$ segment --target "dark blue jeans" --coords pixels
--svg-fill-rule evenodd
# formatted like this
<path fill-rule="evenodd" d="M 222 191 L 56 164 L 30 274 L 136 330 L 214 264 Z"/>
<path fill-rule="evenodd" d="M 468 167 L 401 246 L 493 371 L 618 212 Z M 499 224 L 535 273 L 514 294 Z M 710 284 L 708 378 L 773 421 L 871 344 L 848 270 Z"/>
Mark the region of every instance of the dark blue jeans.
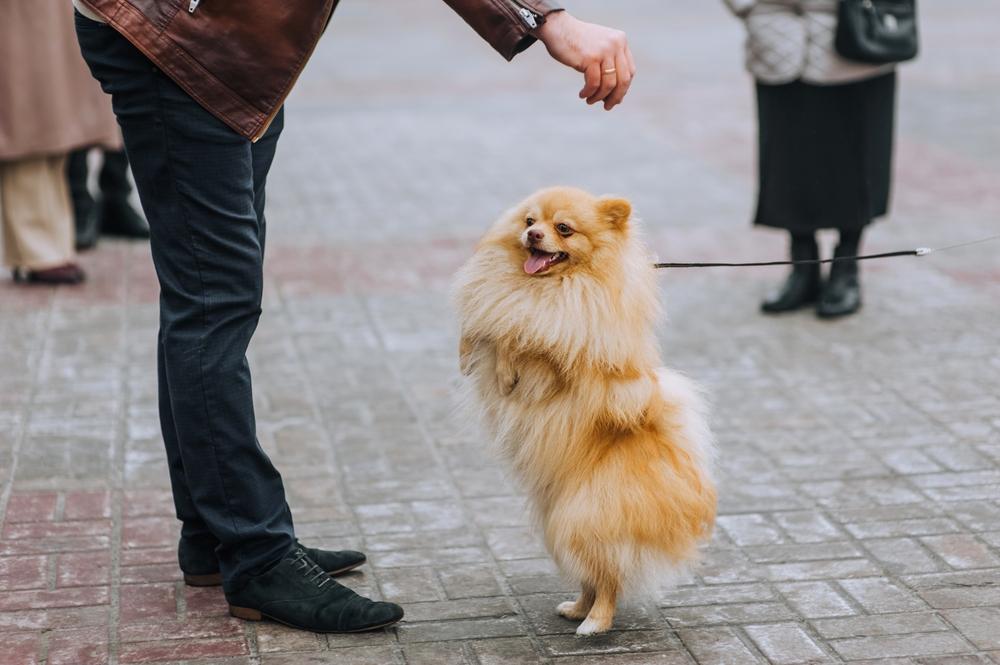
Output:
<path fill-rule="evenodd" d="M 110 93 L 151 235 L 151 252 L 160 286 L 160 328 L 158 340 L 159 411 L 177 517 L 182 521 L 182 538 L 192 547 L 217 554 L 226 590 L 233 590 L 280 559 L 294 542 L 293 525 L 280 476 L 256 439 L 250 372 L 245 354 L 261 313 L 262 269 L 265 234 L 265 184 L 283 122 L 281 112 L 261 140 L 251 144 L 205 110 L 113 29 L 76 14 L 76 28 L 83 55 L 105 92 Z"/>

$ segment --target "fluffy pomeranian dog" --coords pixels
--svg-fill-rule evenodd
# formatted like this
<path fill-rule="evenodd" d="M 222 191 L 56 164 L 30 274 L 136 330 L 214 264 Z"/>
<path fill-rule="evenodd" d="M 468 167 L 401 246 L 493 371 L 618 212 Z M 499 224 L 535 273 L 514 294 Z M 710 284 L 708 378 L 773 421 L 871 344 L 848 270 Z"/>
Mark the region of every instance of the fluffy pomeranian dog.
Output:
<path fill-rule="evenodd" d="M 474 254 L 459 271 L 453 291 L 461 328 L 460 364 L 488 430 L 523 483 L 547 547 L 560 569 L 582 587 L 579 598 L 558 604 L 557 612 L 570 620 L 582 620 L 577 635 L 597 634 L 611 628 L 619 597 L 654 584 L 663 573 L 677 572 L 697 556 L 698 545 L 712 533 L 717 499 L 709 470 L 712 442 L 699 392 L 685 377 L 662 368 L 653 328 L 660 309 L 652 262 L 638 236 L 627 199 L 594 196 L 577 189 L 560 187 L 539 191 L 503 215 L 481 241 Z"/>

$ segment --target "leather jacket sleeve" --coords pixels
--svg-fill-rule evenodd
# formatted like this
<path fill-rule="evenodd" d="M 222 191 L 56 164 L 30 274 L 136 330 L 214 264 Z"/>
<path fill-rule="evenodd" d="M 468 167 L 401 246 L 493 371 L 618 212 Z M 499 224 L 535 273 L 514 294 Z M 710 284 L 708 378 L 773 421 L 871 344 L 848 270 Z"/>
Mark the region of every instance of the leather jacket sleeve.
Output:
<path fill-rule="evenodd" d="M 544 22 L 547 15 L 562 8 L 550 0 L 444 0 L 457 13 L 485 40 L 506 59 L 510 60 L 517 54 L 529 47 L 536 39 L 531 33 Z"/>

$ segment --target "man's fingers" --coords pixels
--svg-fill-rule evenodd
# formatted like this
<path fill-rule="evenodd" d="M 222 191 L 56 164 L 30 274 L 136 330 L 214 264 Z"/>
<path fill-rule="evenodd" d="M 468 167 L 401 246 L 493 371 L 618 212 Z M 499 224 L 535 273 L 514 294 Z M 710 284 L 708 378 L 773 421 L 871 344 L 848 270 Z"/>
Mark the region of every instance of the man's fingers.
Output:
<path fill-rule="evenodd" d="M 581 99 L 586 99 L 592 96 L 599 89 L 601 82 L 601 67 L 599 62 L 592 62 L 584 69 L 585 84 L 579 95 Z"/>
<path fill-rule="evenodd" d="M 623 49 L 616 57 L 615 64 L 617 71 L 617 82 L 615 87 L 609 95 L 604 101 L 604 106 L 605 110 L 610 110 L 622 101 L 626 94 L 630 86 L 632 78 L 630 66 L 626 55 Z"/>
<path fill-rule="evenodd" d="M 617 82 L 618 74 L 614 59 L 607 58 L 602 61 L 600 67 L 600 73 L 601 77 L 599 89 L 587 98 L 587 103 L 592 104 L 605 99 L 615 87 Z"/>
<path fill-rule="evenodd" d="M 632 53 L 628 45 L 626 45 L 625 50 L 626 57 L 628 62 L 629 70 L 631 78 L 635 79 L 634 78 L 636 74 L 636 68 Z"/>

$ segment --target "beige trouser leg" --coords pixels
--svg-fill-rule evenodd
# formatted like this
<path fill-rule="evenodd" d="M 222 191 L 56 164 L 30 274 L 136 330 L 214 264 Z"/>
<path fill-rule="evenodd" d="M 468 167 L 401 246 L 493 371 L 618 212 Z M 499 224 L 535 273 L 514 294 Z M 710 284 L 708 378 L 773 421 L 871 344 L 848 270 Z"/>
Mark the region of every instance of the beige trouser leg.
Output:
<path fill-rule="evenodd" d="M 38 270 L 62 265 L 75 259 L 74 224 L 65 169 L 66 155 L 24 158 L 20 160 L 0 162 L 0 224 L 3 230 L 4 263 L 7 267 Z"/>

